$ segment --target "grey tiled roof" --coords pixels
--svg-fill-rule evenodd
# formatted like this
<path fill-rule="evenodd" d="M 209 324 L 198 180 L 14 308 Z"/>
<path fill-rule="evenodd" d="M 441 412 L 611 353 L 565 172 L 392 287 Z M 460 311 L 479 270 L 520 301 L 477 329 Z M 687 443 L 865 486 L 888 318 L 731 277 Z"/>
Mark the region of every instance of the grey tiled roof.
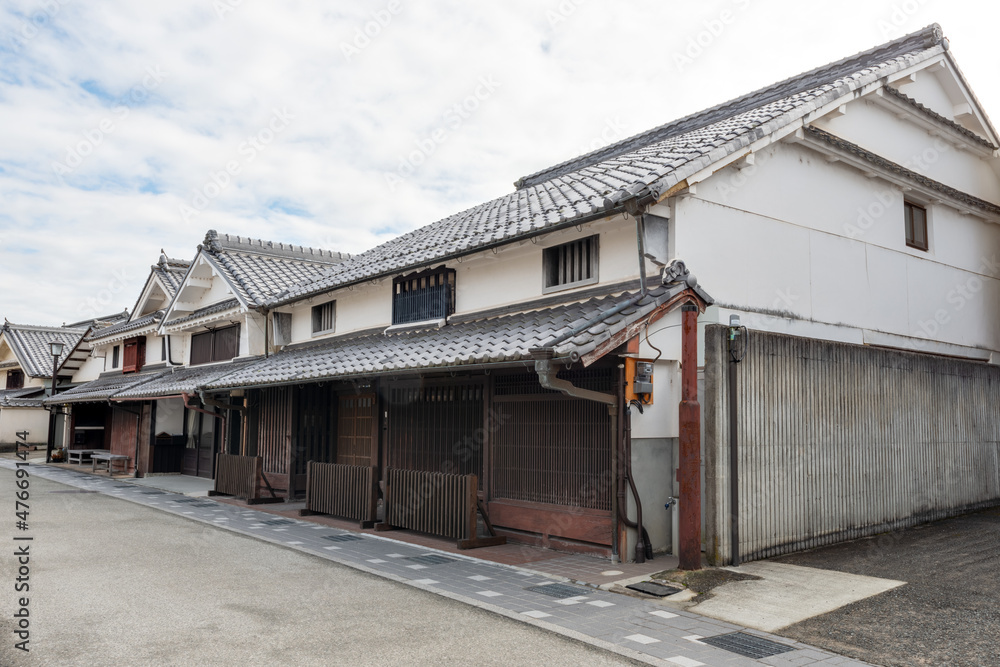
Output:
<path fill-rule="evenodd" d="M 182 317 L 176 318 L 167 322 L 166 325 L 171 326 L 184 323 L 190 321 L 209 315 L 226 311 L 239 306 L 239 301 L 235 298 L 231 298 L 196 310 L 189 314 Z"/>
<path fill-rule="evenodd" d="M 109 326 L 127 319 L 129 315 L 127 310 L 115 313 L 90 319 L 68 324 L 64 323 L 63 328 L 86 328 L 91 327 L 96 330 L 105 327 Z"/>
<path fill-rule="evenodd" d="M 256 386 L 350 376 L 366 376 L 405 370 L 425 369 L 531 360 L 530 349 L 549 346 L 550 341 L 634 296 L 627 293 L 614 296 L 597 297 L 585 301 L 448 325 L 435 329 L 411 330 L 387 335 L 380 330 L 366 332 L 284 350 L 206 384 L 207 389 Z M 684 285 L 654 288 L 637 304 L 592 326 L 555 346 L 556 357 L 568 357 L 574 352 L 583 355 L 593 350 L 615 332 L 647 314 L 684 290 Z"/>
<path fill-rule="evenodd" d="M 161 368 L 155 371 L 125 374 L 119 373 L 104 376 L 89 382 L 84 383 L 65 391 L 58 392 L 54 398 L 46 398 L 45 404 L 57 404 L 107 401 L 113 395 L 125 389 L 138 386 L 155 378 L 164 372 Z"/>
<path fill-rule="evenodd" d="M 20 407 L 25 408 L 42 407 L 42 400 L 44 396 L 45 389 L 40 387 L 32 387 L 13 390 L 4 390 L 0 391 L 0 408 L 6 407 L 15 408 Z"/>
<path fill-rule="evenodd" d="M 165 312 L 161 310 L 131 321 L 124 321 L 105 328 L 89 336 L 87 340 L 92 341 L 107 338 L 138 330 L 157 323 L 162 319 Z"/>
<path fill-rule="evenodd" d="M 6 322 L 0 330 L 19 361 L 24 372 L 30 377 L 51 377 L 53 361 L 49 346 L 50 342 L 57 341 L 63 343 L 63 351 L 57 362 L 61 365 L 89 330 L 84 328 L 45 327 L 15 324 Z"/>
<path fill-rule="evenodd" d="M 197 366 L 175 367 L 159 373 L 150 381 L 123 390 L 113 395 L 112 400 L 126 398 L 141 398 L 177 395 L 183 393 L 194 393 L 199 387 L 210 383 L 219 378 L 256 361 L 257 358 L 235 360 L 231 363 Z"/>
<path fill-rule="evenodd" d="M 781 113 L 803 104 L 802 94 L 812 97 L 820 91 L 838 87 L 882 71 L 914 54 L 924 51 L 941 43 L 943 36 L 940 26 L 936 24 L 877 47 L 803 73 L 708 109 L 704 110 L 522 178 L 516 185 L 526 187 L 602 163 L 662 141 L 690 134 L 740 116 L 749 111 L 763 110 L 762 120 L 769 120 L 775 110 Z M 720 146 L 726 138 L 725 132 L 712 132 L 713 138 L 699 137 L 695 144 L 700 145 L 705 138 Z M 749 119 L 742 119 L 741 126 Z"/>
<path fill-rule="evenodd" d="M 624 200 L 646 190 L 656 197 L 698 172 L 819 108 L 893 73 L 943 53 L 948 46 L 936 24 L 902 38 L 655 129 L 522 179 L 514 192 L 456 214 L 389 241 L 328 270 L 322 277 L 294 286 L 274 296 L 267 305 L 274 306 L 381 275 L 387 275 L 430 264 L 546 230 L 607 215 Z"/>
<path fill-rule="evenodd" d="M 277 294 L 295 284 L 316 278 L 338 264 L 350 258 L 347 254 L 337 252 L 228 235 L 209 230 L 203 243 L 199 246 L 216 264 L 236 291 L 239 299 L 247 305 L 262 305 Z"/>
<path fill-rule="evenodd" d="M 891 173 L 896 174 L 930 189 L 947 195 L 972 207 L 986 211 L 996 215 L 1000 215 L 1000 206 L 960 191 L 935 180 L 913 171 L 846 140 L 814 127 L 806 127 L 806 133 L 821 140 L 834 147 L 852 154 Z"/>
<path fill-rule="evenodd" d="M 969 130 L 956 122 L 941 115 L 900 91 L 892 86 L 887 85 L 882 88 L 889 95 L 906 103 L 919 111 L 923 114 L 939 123 L 948 127 L 969 139 L 991 150 L 997 150 L 997 146 L 988 140 Z"/>
<path fill-rule="evenodd" d="M 167 291 L 167 296 L 171 298 L 175 295 L 190 265 L 190 261 L 171 258 L 167 257 L 165 254 L 161 254 L 160 259 L 157 264 L 151 267 L 152 272 L 158 277 Z"/>

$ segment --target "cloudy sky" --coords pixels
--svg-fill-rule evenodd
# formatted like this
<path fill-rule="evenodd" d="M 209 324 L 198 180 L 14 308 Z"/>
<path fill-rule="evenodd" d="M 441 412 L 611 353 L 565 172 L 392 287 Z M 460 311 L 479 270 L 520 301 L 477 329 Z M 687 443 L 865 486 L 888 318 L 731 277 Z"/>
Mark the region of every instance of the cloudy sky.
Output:
<path fill-rule="evenodd" d="M 592 149 L 938 22 L 950 40 L 953 52 L 988 113 L 1000 118 L 1000 54 L 992 34 L 1000 14 L 997 3 L 936 0 L 842 0 L 838 2 L 771 0 L 671 1 L 527 0 L 481 3 L 440 1 L 266 2 L 262 0 L 172 0 L 168 2 L 53 0 L 3 0 L 0 34 L 0 314 L 17 323 L 59 324 L 130 308 L 161 248 L 173 257 L 192 258 L 207 229 L 352 253 L 510 191 L 517 178 Z"/>

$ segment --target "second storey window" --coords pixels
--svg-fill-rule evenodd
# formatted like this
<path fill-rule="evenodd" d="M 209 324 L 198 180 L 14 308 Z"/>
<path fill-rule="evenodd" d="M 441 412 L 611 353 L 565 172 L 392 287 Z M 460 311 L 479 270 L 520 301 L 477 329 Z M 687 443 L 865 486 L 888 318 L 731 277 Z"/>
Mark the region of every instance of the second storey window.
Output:
<path fill-rule="evenodd" d="M 190 365 L 196 365 L 229 360 L 235 358 L 239 353 L 240 329 L 239 324 L 194 334 L 191 338 L 191 350 Z"/>
<path fill-rule="evenodd" d="M 579 240 L 545 249 L 543 253 L 543 270 L 544 276 L 543 293 L 573 287 L 596 283 L 598 279 L 598 236 L 594 235 Z"/>
<path fill-rule="evenodd" d="M 335 328 L 336 301 L 329 302 L 312 307 L 311 311 L 312 319 L 312 333 L 314 334 L 334 332 Z"/>
<path fill-rule="evenodd" d="M 124 342 L 123 369 L 123 373 L 137 372 L 142 369 L 145 362 L 146 350 L 146 342 L 145 337 L 140 337 Z"/>
<path fill-rule="evenodd" d="M 928 251 L 927 214 L 926 209 L 920 206 L 904 200 L 905 236 L 907 246 L 921 250 Z"/>
<path fill-rule="evenodd" d="M 445 318 L 455 311 L 455 270 L 439 267 L 431 270 L 409 274 L 395 279 L 393 283 L 393 312 L 392 321 L 393 325 Z"/>
<path fill-rule="evenodd" d="M 112 349 L 112 360 L 111 364 L 112 368 L 118 368 L 120 359 L 120 347 L 116 344 Z"/>
<path fill-rule="evenodd" d="M 11 370 L 7 372 L 6 381 L 6 389 L 10 390 L 13 389 L 19 389 L 23 388 L 24 382 L 24 375 L 23 371 L 18 369 L 19 370 Z"/>

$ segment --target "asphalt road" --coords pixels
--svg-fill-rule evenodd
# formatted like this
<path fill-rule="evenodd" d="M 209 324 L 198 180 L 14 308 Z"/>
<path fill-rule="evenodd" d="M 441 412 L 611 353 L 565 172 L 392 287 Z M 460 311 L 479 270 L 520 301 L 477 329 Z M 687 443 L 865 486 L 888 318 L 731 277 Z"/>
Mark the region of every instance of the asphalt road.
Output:
<path fill-rule="evenodd" d="M 611 665 L 634 664 L 625 658 L 426 592 L 360 572 L 318 558 L 95 493 L 87 493 L 36 477 L 30 479 L 30 531 L 16 530 L 14 472 L 0 468 L 0 537 L 7 546 L 0 550 L 0 665 L 118 666 L 163 665 Z M 23 595 L 30 597 L 30 655 L 14 649 L 13 616 Z M 14 535 L 31 535 L 29 593 L 13 591 L 18 567 Z"/>
<path fill-rule="evenodd" d="M 906 585 L 779 630 L 779 634 L 876 664 L 896 666 L 951 665 L 1000 666 L 1000 509 L 992 509 L 891 533 L 773 559 L 774 561 L 907 581 Z"/>

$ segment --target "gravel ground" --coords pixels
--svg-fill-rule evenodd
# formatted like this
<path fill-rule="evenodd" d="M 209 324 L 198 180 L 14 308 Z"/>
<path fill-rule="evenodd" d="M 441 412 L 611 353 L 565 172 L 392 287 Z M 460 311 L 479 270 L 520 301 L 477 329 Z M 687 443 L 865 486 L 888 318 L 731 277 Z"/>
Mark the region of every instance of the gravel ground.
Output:
<path fill-rule="evenodd" d="M 636 664 L 624 658 L 421 590 L 373 576 L 322 559 L 96 493 L 85 493 L 38 477 L 30 478 L 30 531 L 20 533 L 15 527 L 14 472 L 0 469 L 0 505 L 7 510 L 0 529 L 8 545 L 0 555 L 0 575 L 5 593 L 0 596 L 0 664 L 4 667 L 25 665 L 94 666 L 239 665 L 613 665 Z M 13 647 L 13 618 L 19 594 L 29 596 L 31 652 L 27 655 Z M 30 545 L 30 592 L 15 594 L 13 588 L 18 566 L 12 536 L 33 535 Z"/>
<path fill-rule="evenodd" d="M 875 664 L 891 666 L 940 665 L 1000 666 L 1000 509 L 992 509 L 886 534 L 773 559 L 778 562 L 906 581 L 906 585 L 780 630 L 776 633 Z"/>

